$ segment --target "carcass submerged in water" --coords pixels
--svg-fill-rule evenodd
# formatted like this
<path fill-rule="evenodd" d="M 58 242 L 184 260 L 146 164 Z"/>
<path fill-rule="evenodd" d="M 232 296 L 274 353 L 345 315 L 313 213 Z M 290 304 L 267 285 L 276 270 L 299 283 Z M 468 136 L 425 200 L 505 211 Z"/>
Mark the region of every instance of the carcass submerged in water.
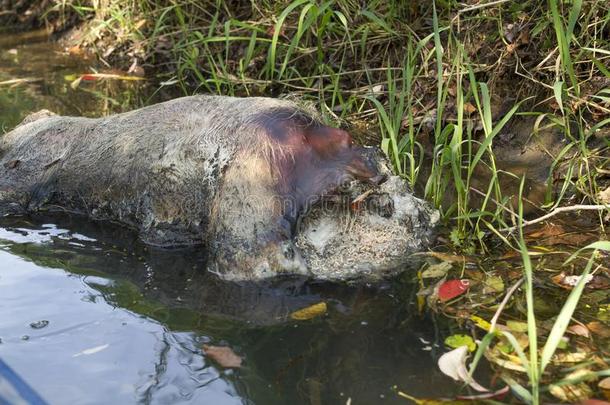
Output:
<path fill-rule="evenodd" d="M 228 280 L 257 280 L 283 274 L 295 274 L 333 280 L 378 278 L 403 264 L 410 254 L 427 246 L 438 215 L 425 202 L 413 197 L 404 181 L 389 174 L 385 161 L 375 149 L 354 146 L 348 132 L 323 125 L 315 115 L 290 101 L 266 98 L 236 98 L 216 96 L 194 96 L 177 99 L 125 113 L 98 119 L 56 116 L 48 113 L 35 114 L 0 139 L 0 215 L 21 214 L 42 210 L 60 210 L 81 213 L 93 219 L 114 221 L 136 230 L 146 243 L 162 246 L 202 244 L 210 253 L 210 269 Z M 367 195 L 353 202 L 363 192 Z M 347 198 L 347 204 L 336 201 Z"/>

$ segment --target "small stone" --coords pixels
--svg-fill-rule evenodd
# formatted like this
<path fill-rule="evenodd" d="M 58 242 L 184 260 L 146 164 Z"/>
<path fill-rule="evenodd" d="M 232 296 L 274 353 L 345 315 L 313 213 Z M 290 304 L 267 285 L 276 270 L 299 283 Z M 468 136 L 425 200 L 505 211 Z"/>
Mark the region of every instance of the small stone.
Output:
<path fill-rule="evenodd" d="M 39 321 L 30 323 L 30 327 L 34 329 L 41 329 L 47 326 L 48 326 L 49 322 L 48 320 L 41 320 Z"/>
<path fill-rule="evenodd" d="M 27 335 L 23 335 L 21 338 L 21 340 L 25 341 L 29 340 L 29 336 Z"/>

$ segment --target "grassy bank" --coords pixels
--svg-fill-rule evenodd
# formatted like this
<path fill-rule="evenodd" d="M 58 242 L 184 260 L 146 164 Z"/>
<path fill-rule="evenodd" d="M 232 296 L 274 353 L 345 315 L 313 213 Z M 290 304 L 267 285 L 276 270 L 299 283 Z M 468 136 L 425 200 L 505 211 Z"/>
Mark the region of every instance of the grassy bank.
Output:
<path fill-rule="evenodd" d="M 573 257 L 551 227 L 528 232 L 536 217 L 562 212 L 592 214 L 592 226 L 604 232 L 608 219 L 610 156 L 610 6 L 606 1 L 546 1 L 436 2 L 372 1 L 364 3 L 349 0 L 274 2 L 107 0 L 95 2 L 58 2 L 50 6 L 48 17 L 68 11 L 86 22 L 68 37 L 71 50 L 93 50 L 106 65 L 158 77 L 161 87 L 173 88 L 185 93 L 204 92 L 231 95 L 295 95 L 315 103 L 328 122 L 348 128 L 363 143 L 380 145 L 397 171 L 441 210 L 448 226 L 447 245 L 462 255 L 441 257 L 457 276 L 480 281 L 479 295 L 438 309 L 462 323 L 487 331 L 475 359 L 484 354 L 498 365 L 498 374 L 522 399 L 535 403 L 548 394 L 572 402 L 594 394 L 572 395 L 575 388 L 607 375 L 609 351 L 592 337 L 593 325 L 567 343 L 563 337 L 569 326 L 601 323 L 607 335 L 607 304 L 601 290 L 585 286 L 586 277 L 576 278 L 572 286 L 552 284 L 549 277 L 566 261 L 565 273 L 576 276 L 608 274 L 608 244 L 597 244 Z M 530 159 L 518 161 L 542 167 L 545 186 L 541 196 L 534 200 L 530 175 L 507 164 L 529 154 L 531 145 L 537 146 Z M 477 277 L 468 255 L 504 252 L 491 271 Z M 554 308 L 541 309 L 538 298 L 553 295 Z M 483 313 L 493 314 L 492 324 L 479 323 L 474 316 Z M 591 240 L 571 238 L 575 247 L 586 245 Z M 558 256 L 561 262 L 556 268 L 550 257 Z M 504 289 L 504 281 L 515 287 Z M 525 319 L 525 326 L 514 323 Z"/>
<path fill-rule="evenodd" d="M 397 170 L 441 209 L 445 217 L 453 220 L 452 242 L 470 252 L 485 246 L 481 242 L 486 235 L 516 225 L 515 186 L 507 195 L 501 179 L 512 177 L 495 163 L 494 141 L 515 115 L 534 117 L 531 132 L 555 130 L 561 132 L 566 145 L 553 159 L 544 205 L 548 210 L 562 205 L 565 200 L 594 205 L 603 186 L 599 181 L 608 165 L 609 69 L 610 6 L 604 1 L 506 1 L 470 4 L 440 1 L 433 7 L 427 2 L 371 1 L 364 6 L 352 1 L 237 2 L 155 1 L 134 0 L 127 2 L 107 0 L 92 6 L 87 3 L 61 3 L 89 22 L 72 39 L 82 46 L 96 51 L 109 65 L 160 74 L 163 86 L 179 87 L 184 93 L 203 92 L 231 95 L 272 95 L 295 94 L 315 102 L 329 122 L 350 127 L 366 144 L 379 143 Z M 473 176 L 488 179 L 485 189 L 474 189 Z"/>

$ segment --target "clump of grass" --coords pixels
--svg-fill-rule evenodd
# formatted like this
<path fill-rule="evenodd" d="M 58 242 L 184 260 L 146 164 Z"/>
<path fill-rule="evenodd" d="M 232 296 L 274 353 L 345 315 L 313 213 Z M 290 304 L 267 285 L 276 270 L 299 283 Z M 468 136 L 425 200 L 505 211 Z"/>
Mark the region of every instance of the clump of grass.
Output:
<path fill-rule="evenodd" d="M 566 260 L 565 264 L 569 263 L 586 251 L 592 251 L 576 284 L 570 292 L 552 325 L 544 344 L 540 349 L 537 326 L 539 322 L 534 311 L 535 303 L 534 269 L 523 233 L 523 206 L 522 201 L 524 181 L 522 181 L 520 189 L 519 218 L 519 234 L 516 238 L 516 243 L 519 247 L 523 266 L 524 291 L 527 313 L 527 348 L 523 347 L 511 332 L 496 330 L 493 326 L 481 341 L 471 366 L 470 374 L 473 374 L 481 358 L 496 339 L 503 338 L 508 342 L 518 357 L 527 375 L 527 387 L 505 370 L 499 376 L 509 385 L 514 393 L 527 403 L 537 405 L 541 403 L 541 394 L 549 389 L 549 386 L 543 386 L 543 376 L 561 343 L 582 295 L 586 284 L 596 262 L 598 250 L 610 252 L 610 242 L 606 241 L 596 242 L 584 247 L 573 254 Z M 609 370 L 591 371 L 583 374 L 583 379 L 589 379 L 610 374 Z M 547 377 L 546 381 L 556 386 L 579 383 L 580 381 L 557 379 L 550 381 Z"/>

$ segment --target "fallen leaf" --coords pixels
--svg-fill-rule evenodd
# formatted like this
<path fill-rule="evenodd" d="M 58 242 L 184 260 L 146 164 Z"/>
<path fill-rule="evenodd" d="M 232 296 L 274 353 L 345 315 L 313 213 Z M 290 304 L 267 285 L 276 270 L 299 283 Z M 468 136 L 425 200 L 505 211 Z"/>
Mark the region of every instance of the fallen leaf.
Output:
<path fill-rule="evenodd" d="M 307 320 L 323 315 L 327 312 L 327 306 L 325 302 L 318 303 L 291 313 L 290 317 L 295 320 Z"/>
<path fill-rule="evenodd" d="M 474 105 L 469 102 L 468 102 L 464 104 L 464 110 L 468 116 L 469 115 L 470 115 L 477 111 L 477 109 Z"/>
<path fill-rule="evenodd" d="M 492 348 L 485 349 L 485 356 L 490 362 L 494 363 L 499 366 L 506 369 L 520 372 L 525 373 L 527 372 L 520 359 L 517 355 L 509 354 L 514 351 L 511 344 L 505 339 L 501 339 L 506 343 L 502 349 L 501 344 L 496 345 Z M 522 343 L 517 343 L 520 345 Z"/>
<path fill-rule="evenodd" d="M 426 270 L 421 273 L 421 278 L 439 278 L 445 276 L 452 266 L 449 262 L 441 262 L 441 263 L 430 265 Z"/>
<path fill-rule="evenodd" d="M 526 373 L 527 371 L 524 366 L 523 366 L 519 363 L 510 360 L 502 359 L 496 356 L 486 356 L 488 360 L 503 368 L 514 371 L 523 372 L 521 373 Z"/>
<path fill-rule="evenodd" d="M 549 387 L 549 392 L 554 396 L 564 402 L 570 402 L 583 401 L 588 399 L 593 395 L 593 391 L 584 381 L 576 384 L 559 385 L 551 384 Z M 589 374 L 594 375 L 590 370 L 584 369 L 579 369 L 565 376 L 564 380 L 579 379 L 585 377 Z"/>
<path fill-rule="evenodd" d="M 542 227 L 527 235 L 530 240 L 535 239 L 537 244 L 544 246 L 565 245 L 579 246 L 595 238 L 595 235 L 584 232 L 568 232 L 562 225 L 553 223 L 545 223 Z"/>
<path fill-rule="evenodd" d="M 236 354 L 230 347 L 224 346 L 218 346 L 204 345 L 203 350 L 206 356 L 218 363 L 221 367 L 228 368 L 240 368 L 242 363 L 242 358 Z"/>
<path fill-rule="evenodd" d="M 477 348 L 476 344 L 472 338 L 473 337 L 463 334 L 455 334 L 447 337 L 444 341 L 445 345 L 452 348 L 457 348 L 462 346 L 466 346 L 471 353 Z"/>
<path fill-rule="evenodd" d="M 606 276 L 600 275 L 594 275 L 588 274 L 585 287 L 589 290 L 605 290 L 610 288 L 610 280 Z M 576 275 L 568 276 L 563 273 L 559 273 L 561 274 L 554 276 L 551 278 L 554 283 L 565 289 L 571 290 L 580 280 L 581 276 Z"/>
<path fill-rule="evenodd" d="M 71 55 L 80 55 L 84 53 L 82 48 L 81 48 L 77 45 L 67 48 L 67 52 Z"/>
<path fill-rule="evenodd" d="M 570 232 L 565 234 L 552 237 L 540 241 L 540 243 L 546 246 L 562 245 L 575 246 L 580 246 L 585 244 L 596 239 L 596 236 L 592 234 L 583 232 L 583 233 Z"/>
<path fill-rule="evenodd" d="M 438 361 L 438 366 L 441 372 L 446 375 L 457 381 L 464 382 L 477 391 L 482 392 L 488 392 L 490 391 L 479 384 L 470 376 L 466 367 L 466 361 L 468 357 L 468 346 L 462 346 L 443 354 Z"/>
<path fill-rule="evenodd" d="M 482 318 L 475 315 L 473 315 L 469 317 L 475 324 L 475 325 L 482 329 L 486 331 L 490 331 L 491 327 L 491 324 L 487 321 Z"/>
<path fill-rule="evenodd" d="M 574 352 L 572 353 L 557 353 L 552 357 L 552 361 L 554 364 L 571 363 L 577 363 L 586 360 L 589 354 L 585 352 Z"/>
<path fill-rule="evenodd" d="M 438 295 L 441 302 L 445 302 L 457 297 L 463 294 L 468 290 L 470 283 L 468 279 L 456 279 L 452 280 L 449 280 L 441 284 L 439 288 Z"/>
<path fill-rule="evenodd" d="M 590 337 L 590 333 L 588 328 L 586 326 L 579 324 L 574 324 L 567 328 L 567 332 L 576 335 L 586 337 Z"/>
<path fill-rule="evenodd" d="M 609 338 L 610 336 L 610 328 L 601 322 L 597 321 L 592 321 L 586 325 L 589 330 L 594 334 L 599 336 L 603 338 Z"/>
<path fill-rule="evenodd" d="M 510 320 L 506 322 L 506 325 L 510 331 L 517 332 L 527 332 L 528 330 L 528 326 L 526 322 L 523 322 Z"/>
<path fill-rule="evenodd" d="M 560 235 L 566 233 L 566 232 L 562 225 L 558 224 L 550 223 L 546 222 L 543 226 L 528 234 L 527 235 L 528 238 L 533 238 L 537 239 L 546 238 L 551 236 L 555 236 Z"/>
<path fill-rule="evenodd" d="M 502 278 L 498 276 L 491 276 L 487 278 L 486 278 L 484 282 L 485 287 L 483 293 L 498 292 L 496 293 L 503 292 L 505 288 L 504 283 Z"/>

